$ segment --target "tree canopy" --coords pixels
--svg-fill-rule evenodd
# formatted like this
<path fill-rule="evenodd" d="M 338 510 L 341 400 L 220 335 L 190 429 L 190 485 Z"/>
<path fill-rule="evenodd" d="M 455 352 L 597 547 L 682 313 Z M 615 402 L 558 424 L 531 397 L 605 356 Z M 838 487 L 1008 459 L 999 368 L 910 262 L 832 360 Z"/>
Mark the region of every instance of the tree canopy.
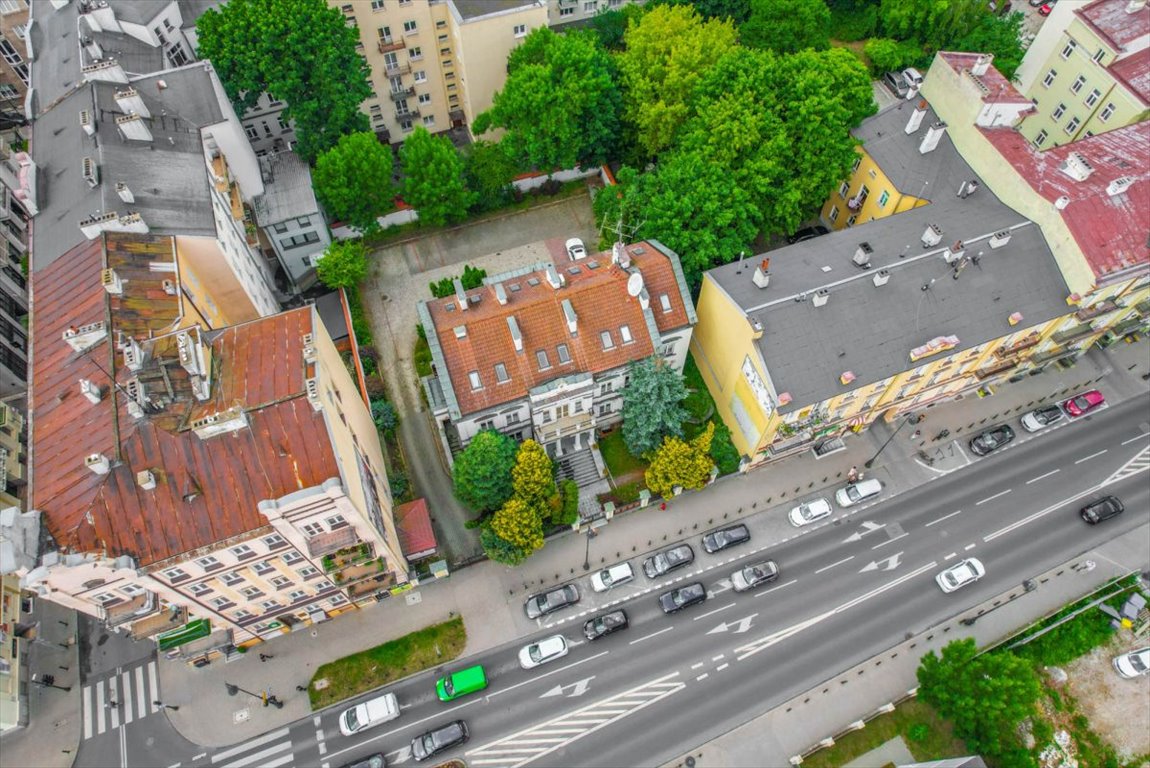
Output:
<path fill-rule="evenodd" d="M 390 147 L 380 143 L 372 132 L 361 131 L 341 136 L 335 146 L 317 156 L 312 175 L 316 195 L 332 217 L 345 222 L 361 232 L 371 232 L 379 229 L 378 218 L 394 208 L 395 187 L 392 180 L 394 161 Z"/>
<path fill-rule="evenodd" d="M 682 433 L 682 425 L 688 415 L 681 403 L 688 396 L 683 377 L 661 357 L 654 356 L 629 364 L 629 381 L 622 391 L 623 403 L 622 412 L 624 441 L 629 452 L 638 457 L 656 449 L 666 436 L 680 437 Z"/>
<path fill-rule="evenodd" d="M 715 427 L 710 421 L 705 430 L 687 443 L 677 437 L 667 437 L 655 452 L 644 478 L 647 486 L 652 492 L 665 498 L 672 497 L 675 487 L 697 491 L 705 486 L 715 465 L 709 454 Z"/>
<path fill-rule="evenodd" d="M 541 517 L 528 501 L 517 496 L 513 496 L 493 515 L 490 528 L 502 539 L 512 544 L 528 555 L 541 548 L 544 542 Z"/>
<path fill-rule="evenodd" d="M 993 54 L 995 58 L 993 64 L 1006 79 L 1012 79 L 1022 60 L 1024 53 L 1021 40 L 1023 13 L 1015 12 L 1002 16 L 987 14 L 982 16 L 977 23 L 953 48 L 959 50 Z"/>
<path fill-rule="evenodd" d="M 230 99 L 241 117 L 265 92 L 287 102 L 282 117 L 295 122 L 296 152 L 310 162 L 337 143 L 341 135 L 370 129 L 367 117 L 359 108 L 371 94 L 366 62 L 357 52 L 358 32 L 347 24 L 341 11 L 321 0 L 231 0 L 217 8 L 208 9 L 196 22 L 199 57 L 211 60 Z"/>
<path fill-rule="evenodd" d="M 357 240 L 332 241 L 316 265 L 317 276 L 324 285 L 331 288 L 355 289 L 364 279 L 368 273 L 367 251 L 363 243 Z"/>
<path fill-rule="evenodd" d="M 916 65 L 924 56 L 921 47 L 915 44 L 886 38 L 875 37 L 868 40 L 864 45 L 864 52 L 871 62 L 872 71 L 877 77 L 888 71 L 900 71 L 908 67 Z"/>
<path fill-rule="evenodd" d="M 652 7 L 657 5 L 682 6 L 689 6 L 702 16 L 709 19 L 715 18 L 733 21 L 736 24 L 740 24 L 748 18 L 751 12 L 751 0 L 650 0 L 648 5 Z"/>
<path fill-rule="evenodd" d="M 831 13 L 824 0 L 751 0 L 749 19 L 739 27 L 739 36 L 742 44 L 749 47 L 774 51 L 778 53 L 792 53 L 806 49 L 823 50 L 829 47 Z"/>
<path fill-rule="evenodd" d="M 464 186 L 463 171 L 463 160 L 447 137 L 430 134 L 423 126 L 417 126 L 400 147 L 400 158 L 404 173 L 402 184 L 402 199 L 418 211 L 420 222 L 428 226 L 439 226 L 465 218 L 475 196 Z"/>
<path fill-rule="evenodd" d="M 901 40 L 914 40 L 922 44 L 929 54 L 952 45 L 972 31 L 983 17 L 991 15 L 988 3 L 984 0 L 892 0 L 881 0 L 879 16 L 885 36 Z"/>
<path fill-rule="evenodd" d="M 456 457 L 453 469 L 453 486 L 456 497 L 473 510 L 484 513 L 498 509 L 513 495 L 512 477 L 511 473 L 516 461 L 517 445 L 513 440 L 494 430 L 482 430 L 472 438 L 466 449 Z"/>
<path fill-rule="evenodd" d="M 514 495 L 533 507 L 541 510 L 548 506 L 557 493 L 557 489 L 552 462 L 542 445 L 529 438 L 520 444 L 514 465 L 511 472 Z"/>
<path fill-rule="evenodd" d="M 502 144 L 479 140 L 469 145 L 464 150 L 464 174 L 465 186 L 475 193 L 476 198 L 472 209 L 482 211 L 496 208 L 510 197 L 512 188 L 511 184 L 518 171 L 516 164 L 508 155 Z"/>
<path fill-rule="evenodd" d="M 472 129 L 480 134 L 491 128 L 504 128 L 507 132 L 502 141 L 509 155 L 522 166 L 547 171 L 579 165 L 599 165 L 612 155 L 620 130 L 620 112 L 622 103 L 611 55 L 599 45 L 595 32 L 581 31 L 559 35 L 546 26 L 532 31 L 508 58 L 508 75 L 503 88 L 494 95 L 492 108 L 477 117 Z"/>

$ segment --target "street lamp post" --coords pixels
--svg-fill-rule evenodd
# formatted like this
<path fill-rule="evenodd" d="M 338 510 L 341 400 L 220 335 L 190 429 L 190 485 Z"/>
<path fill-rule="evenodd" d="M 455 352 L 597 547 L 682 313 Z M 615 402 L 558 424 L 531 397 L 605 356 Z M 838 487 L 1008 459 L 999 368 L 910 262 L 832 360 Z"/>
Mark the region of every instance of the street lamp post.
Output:
<path fill-rule="evenodd" d="M 594 528 L 589 527 L 587 531 L 586 538 L 585 558 L 583 565 L 583 570 L 586 571 L 590 569 L 589 552 L 591 539 L 593 539 L 597 534 Z"/>
<path fill-rule="evenodd" d="M 916 422 L 922 418 L 912 415 L 908 415 L 876 452 L 873 456 L 864 463 L 865 468 L 870 469 L 879 456 L 894 439 L 901 430 L 904 427 L 913 420 Z"/>
<path fill-rule="evenodd" d="M 274 695 L 270 695 L 265 692 L 261 694 L 256 694 L 229 683 L 225 681 L 225 686 L 229 696 L 234 696 L 241 692 L 261 700 L 264 706 L 273 706 L 279 709 L 283 709 L 283 702 L 278 700 Z"/>
<path fill-rule="evenodd" d="M 61 686 L 55 685 L 55 677 L 50 674 L 40 675 L 39 680 L 34 676 L 31 681 L 43 687 L 49 687 L 58 689 L 66 692 L 71 690 L 71 686 Z"/>

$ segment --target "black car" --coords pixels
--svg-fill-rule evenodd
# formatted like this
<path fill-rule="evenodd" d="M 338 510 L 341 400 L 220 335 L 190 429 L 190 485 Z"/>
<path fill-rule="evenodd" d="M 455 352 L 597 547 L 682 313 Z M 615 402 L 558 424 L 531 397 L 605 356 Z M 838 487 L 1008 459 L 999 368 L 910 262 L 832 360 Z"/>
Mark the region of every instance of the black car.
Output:
<path fill-rule="evenodd" d="M 1010 443 L 1015 437 L 1015 431 L 1008 425 L 998 425 L 983 432 L 971 439 L 969 445 L 971 451 L 980 456 L 984 456 Z"/>
<path fill-rule="evenodd" d="M 800 229 L 793 234 L 787 237 L 788 244 L 793 244 L 815 238 L 826 234 L 830 231 L 825 227 L 820 224 Z"/>
<path fill-rule="evenodd" d="M 657 578 L 675 569 L 686 566 L 692 563 L 694 559 L 694 553 L 690 545 L 682 544 L 659 552 L 643 561 L 643 569 L 648 578 Z"/>
<path fill-rule="evenodd" d="M 525 611 L 528 618 L 533 619 L 549 614 L 557 610 L 576 604 L 581 599 L 576 585 L 568 584 L 529 597 L 525 603 Z"/>
<path fill-rule="evenodd" d="M 424 733 L 414 738 L 411 743 L 412 756 L 417 761 L 422 761 L 448 749 L 461 745 L 467 742 L 469 738 L 469 731 L 465 721 L 457 720 Z"/>
<path fill-rule="evenodd" d="M 693 605 L 704 602 L 707 598 L 706 588 L 699 582 L 693 582 L 662 594 L 659 599 L 660 605 L 665 614 L 671 614 Z"/>
<path fill-rule="evenodd" d="M 1093 502 L 1082 509 L 1080 514 L 1084 521 L 1090 524 L 1096 524 L 1121 514 L 1124 510 L 1124 506 L 1118 498 L 1110 495 Z"/>
<path fill-rule="evenodd" d="M 748 542 L 751 538 L 747 525 L 739 524 L 707 533 L 703 537 L 703 545 L 706 553 L 715 553 L 736 545 Z"/>
<path fill-rule="evenodd" d="M 626 629 L 629 625 L 629 620 L 624 610 L 619 609 L 588 620 L 583 624 L 583 632 L 588 641 L 593 641 L 611 633 Z"/>
<path fill-rule="evenodd" d="M 386 768 L 386 762 L 384 754 L 377 753 L 363 758 L 352 763 L 347 764 L 342 768 Z"/>

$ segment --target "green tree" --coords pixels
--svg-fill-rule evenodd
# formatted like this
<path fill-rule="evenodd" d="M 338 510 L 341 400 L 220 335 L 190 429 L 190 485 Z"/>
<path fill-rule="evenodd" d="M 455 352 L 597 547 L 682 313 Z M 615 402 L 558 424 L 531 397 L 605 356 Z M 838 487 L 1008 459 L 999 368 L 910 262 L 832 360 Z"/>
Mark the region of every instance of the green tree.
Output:
<path fill-rule="evenodd" d="M 902 40 L 915 40 L 922 44 L 928 53 L 954 46 L 977 26 L 981 18 L 991 14 L 987 0 L 882 0 L 879 15 L 884 36 Z"/>
<path fill-rule="evenodd" d="M 691 114 L 689 103 L 697 84 L 722 56 L 737 47 L 737 34 L 733 23 L 716 19 L 703 21 L 690 6 L 656 6 L 629 26 L 625 36 L 626 50 L 617 57 L 624 95 L 625 114 L 638 149 L 645 158 L 657 156 L 672 146 L 678 130 Z"/>
<path fill-rule="evenodd" d="M 196 22 L 199 57 L 211 60 L 231 101 L 240 115 L 255 105 L 262 92 L 286 101 L 283 118 L 295 121 L 296 152 L 310 162 L 322 152 L 334 146 L 342 135 L 369 129 L 368 119 L 359 107 L 371 95 L 366 62 L 355 50 L 360 38 L 354 26 L 349 26 L 338 8 L 328 6 L 324 0 L 230 0 L 217 8 L 207 10 Z"/>
<path fill-rule="evenodd" d="M 981 17 L 976 26 L 952 47 L 957 50 L 993 54 L 995 66 L 1006 79 L 1012 79 L 1021 62 L 1024 52 L 1021 41 L 1024 14 L 1016 12 L 1001 16 L 988 14 Z"/>
<path fill-rule="evenodd" d="M 495 513 L 491 520 L 491 530 L 502 539 L 521 549 L 528 555 L 542 547 L 544 542 L 542 524 L 537 509 L 526 500 L 514 495 L 503 504 Z"/>
<path fill-rule="evenodd" d="M 331 242 L 316 265 L 317 276 L 322 283 L 331 288 L 355 289 L 367 276 L 368 266 L 366 246 L 360 240 L 344 240 Z"/>
<path fill-rule="evenodd" d="M 601 46 L 608 51 L 617 52 L 623 50 L 626 30 L 632 19 L 637 19 L 642 16 L 645 10 L 643 6 L 631 4 L 618 9 L 613 9 L 599 13 L 591 19 L 590 28 L 595 34 Z"/>
<path fill-rule="evenodd" d="M 651 0 L 649 5 L 653 7 L 657 5 L 680 6 L 690 6 L 701 16 L 708 19 L 714 18 L 733 21 L 737 25 L 747 20 L 751 13 L 751 0 Z"/>
<path fill-rule="evenodd" d="M 531 438 L 520 444 L 511 473 L 512 483 L 515 497 L 520 498 L 536 510 L 548 508 L 558 493 L 554 475 L 553 463 L 542 446 Z"/>
<path fill-rule="evenodd" d="M 665 436 L 681 437 L 682 425 L 688 415 L 681 403 L 688 396 L 682 375 L 676 371 L 661 357 L 653 356 L 629 364 L 629 381 L 622 391 L 623 402 L 622 413 L 624 440 L 630 453 L 636 457 L 657 449 Z"/>
<path fill-rule="evenodd" d="M 924 55 L 920 47 L 913 43 L 900 41 L 887 38 L 871 38 L 864 45 L 864 52 L 871 62 L 871 70 L 877 77 L 888 71 L 900 71 L 908 67 L 917 65 L 923 59 Z"/>
<path fill-rule="evenodd" d="M 667 498 L 672 497 L 676 486 L 689 490 L 698 490 L 705 486 L 715 465 L 709 454 L 714 431 L 714 423 L 709 423 L 705 430 L 688 443 L 676 437 L 667 437 L 656 451 L 644 476 L 647 486 L 654 494 Z"/>
<path fill-rule="evenodd" d="M 558 35 L 547 27 L 539 27 L 531 32 L 520 47 L 513 50 L 508 60 L 508 75 L 503 89 L 494 95 L 492 108 L 477 117 L 472 129 L 480 134 L 491 128 L 503 128 L 508 131 L 502 141 L 510 156 L 521 166 L 548 172 L 558 169 L 602 164 L 612 155 L 620 129 L 619 116 L 622 102 L 610 53 L 600 46 L 594 32 L 580 31 Z"/>
<path fill-rule="evenodd" d="M 513 494 L 511 471 L 515 465 L 517 448 L 516 443 L 506 436 L 494 430 L 482 430 L 473 437 L 467 448 L 456 457 L 453 469 L 453 486 L 456 497 L 474 511 L 485 513 L 499 509 Z"/>
<path fill-rule="evenodd" d="M 942 650 L 941 658 L 931 651 L 922 658 L 917 672 L 920 698 L 937 709 L 941 715 L 953 723 L 955 732 L 974 751 L 990 758 L 1018 758 L 1020 748 L 1019 725 L 1034 713 L 1041 690 L 1041 685 L 1030 663 L 1009 653 L 1001 652 L 978 655 L 974 639 L 969 638 L 950 642 Z"/>
<path fill-rule="evenodd" d="M 312 174 L 316 195 L 331 216 L 363 232 L 372 232 L 379 229 L 377 218 L 394 208 L 395 187 L 392 181 L 394 162 L 390 147 L 380 143 L 372 132 L 362 131 L 342 136 L 336 145 L 318 156 Z"/>
<path fill-rule="evenodd" d="M 824 0 L 751 0 L 751 12 L 748 20 L 739 27 L 739 37 L 743 45 L 754 48 L 772 50 L 778 53 L 792 53 L 806 49 L 823 50 L 829 47 L 831 14 Z"/>
<path fill-rule="evenodd" d="M 377 429 L 385 433 L 386 435 L 391 436 L 397 428 L 399 424 L 399 416 L 393 404 L 383 398 L 370 401 L 371 413 Z"/>
<path fill-rule="evenodd" d="M 490 525 L 485 525 L 480 528 L 480 543 L 486 555 L 493 561 L 510 566 L 517 566 L 523 563 L 531 553 L 516 545 L 502 538 L 494 531 Z"/>
<path fill-rule="evenodd" d="M 495 143 L 481 140 L 470 144 L 464 151 L 464 178 L 466 187 L 475 193 L 476 198 L 472 208 L 478 212 L 495 209 L 507 203 L 512 197 L 512 182 L 518 172 L 518 168 L 501 143 Z"/>
<path fill-rule="evenodd" d="M 400 158 L 403 169 L 402 194 L 404 201 L 418 211 L 420 223 L 429 226 L 439 226 L 464 218 L 475 196 L 465 188 L 463 177 L 463 161 L 447 137 L 431 135 L 423 126 L 418 126 L 404 141 L 400 150 Z"/>

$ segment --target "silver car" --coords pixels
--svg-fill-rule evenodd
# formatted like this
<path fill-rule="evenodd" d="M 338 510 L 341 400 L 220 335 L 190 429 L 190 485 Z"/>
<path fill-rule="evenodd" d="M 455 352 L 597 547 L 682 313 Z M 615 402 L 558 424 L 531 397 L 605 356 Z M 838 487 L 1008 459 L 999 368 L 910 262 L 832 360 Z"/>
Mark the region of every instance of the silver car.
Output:
<path fill-rule="evenodd" d="M 778 580 L 780 571 L 775 561 L 769 560 L 761 563 L 749 565 L 731 574 L 730 580 L 734 591 L 739 592 L 747 591 L 763 584 Z"/>

